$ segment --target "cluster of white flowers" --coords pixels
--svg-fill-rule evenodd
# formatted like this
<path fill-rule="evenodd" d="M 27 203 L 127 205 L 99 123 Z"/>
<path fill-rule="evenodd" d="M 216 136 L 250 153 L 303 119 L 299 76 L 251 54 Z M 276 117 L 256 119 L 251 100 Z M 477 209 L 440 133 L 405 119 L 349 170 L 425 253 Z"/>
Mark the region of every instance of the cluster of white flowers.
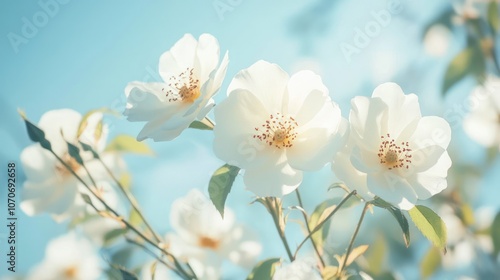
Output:
<path fill-rule="evenodd" d="M 137 136 L 137 140 L 171 141 L 194 122 L 204 122 L 214 133 L 214 151 L 217 157 L 230 164 L 244 170 L 243 180 L 246 188 L 259 197 L 282 197 L 296 190 L 302 183 L 304 171 L 317 171 L 330 162 L 337 178 L 366 201 L 379 197 L 403 210 L 411 210 L 419 199 L 427 199 L 447 188 L 446 176 L 451 163 L 447 150 L 451 137 L 451 128 L 444 119 L 437 117 L 422 117 L 417 95 L 405 94 L 399 86 L 393 83 L 382 84 L 375 89 L 371 97 L 360 96 L 353 98 L 348 119 L 342 118 L 339 106 L 331 99 L 331 95 L 320 76 L 310 71 L 300 71 L 290 76 L 276 64 L 260 61 L 237 73 L 228 86 L 227 97 L 214 108 L 215 122 L 210 121 L 207 116 L 215 105 L 213 97 L 222 85 L 228 63 L 227 52 L 219 64 L 219 43 L 212 35 L 204 34 L 197 40 L 188 33 L 160 57 L 159 72 L 164 82 L 156 83 L 132 82 L 126 86 L 127 106 L 123 114 L 132 122 L 147 122 Z M 93 114 L 81 125 L 82 116 L 71 110 L 55 110 L 42 115 L 39 125 L 52 145 L 54 151 L 73 171 L 69 171 L 37 143 L 25 149 L 20 157 L 27 177 L 24 187 L 22 208 L 27 214 L 50 213 L 58 221 L 77 215 L 88 207 L 79 193 L 89 193 L 71 172 L 99 188 L 101 196 L 113 207 L 118 207 L 118 201 L 113 190 L 113 180 L 97 160 L 82 151 L 86 169 L 78 164 L 68 153 L 67 141 L 76 145 L 81 141 L 93 147 L 114 173 L 118 175 L 124 167 L 120 156 L 104 151 L 107 132 L 102 126 L 100 113 Z M 222 261 L 227 260 L 245 267 L 251 266 L 262 249 L 253 232 L 235 222 L 234 214 L 228 209 L 222 219 L 216 208 L 201 192 L 193 190 L 186 197 L 174 201 L 170 215 L 170 222 L 174 231 L 166 235 L 164 244 L 173 255 L 190 265 L 199 279 L 220 279 Z M 297 260 L 275 272 L 274 279 L 321 279 L 313 265 Z M 84 268 L 76 267 L 70 258 L 60 262 L 68 265 L 51 270 L 65 279 L 95 279 L 94 275 L 75 276 L 98 264 L 93 257 L 89 257 Z M 54 259 L 53 251 L 68 252 L 58 249 L 59 241 L 49 245 L 47 258 L 42 267 L 48 271 Z"/>

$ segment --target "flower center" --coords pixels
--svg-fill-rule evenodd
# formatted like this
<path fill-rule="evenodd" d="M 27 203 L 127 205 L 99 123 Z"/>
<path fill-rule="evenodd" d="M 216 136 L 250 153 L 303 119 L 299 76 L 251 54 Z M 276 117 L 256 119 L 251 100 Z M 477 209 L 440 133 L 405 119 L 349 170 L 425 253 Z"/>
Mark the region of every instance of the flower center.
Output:
<path fill-rule="evenodd" d="M 172 102 L 180 100 L 187 103 L 193 103 L 200 95 L 200 89 L 199 80 L 195 76 L 193 72 L 195 70 L 192 68 L 185 68 L 187 69 L 179 74 L 180 75 L 170 77 L 170 83 L 168 84 L 171 89 L 165 92 L 165 89 L 162 89 L 167 97 L 169 102 Z"/>
<path fill-rule="evenodd" d="M 198 242 L 199 246 L 206 248 L 214 249 L 214 250 L 218 248 L 220 244 L 220 241 L 216 239 L 210 237 L 204 236 L 200 236 Z"/>
<path fill-rule="evenodd" d="M 72 170 L 76 173 L 80 168 L 81 167 L 78 162 L 67 153 L 65 153 L 61 158 L 70 168 Z M 71 173 L 65 166 L 58 162 L 55 167 L 57 172 L 63 177 L 69 176 L 72 174 Z"/>
<path fill-rule="evenodd" d="M 64 275 L 67 279 L 72 279 L 76 278 L 76 277 L 78 273 L 78 268 L 75 266 L 71 266 L 67 268 L 63 271 Z"/>
<path fill-rule="evenodd" d="M 259 139 L 260 141 L 264 142 L 270 146 L 274 146 L 279 149 L 284 148 L 292 147 L 297 134 L 294 130 L 298 127 L 298 124 L 293 117 L 290 116 L 286 117 L 279 113 L 274 114 L 276 115 L 271 114 L 266 122 L 260 126 L 255 128 L 256 134 L 253 135 L 253 138 Z"/>
<path fill-rule="evenodd" d="M 395 140 L 391 138 L 390 133 L 385 136 L 381 136 L 381 143 L 379 147 L 379 151 L 378 156 L 381 164 L 386 166 L 389 170 L 406 167 L 407 170 L 411 161 L 412 156 L 411 153 L 412 149 L 409 148 L 409 142 L 401 142 L 401 145 L 396 144 Z"/>

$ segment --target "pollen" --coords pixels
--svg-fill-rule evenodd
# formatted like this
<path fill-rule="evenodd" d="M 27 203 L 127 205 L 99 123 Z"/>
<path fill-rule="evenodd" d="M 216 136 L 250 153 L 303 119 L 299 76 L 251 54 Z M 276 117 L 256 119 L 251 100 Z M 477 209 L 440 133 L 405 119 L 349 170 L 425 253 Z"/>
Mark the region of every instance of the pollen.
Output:
<path fill-rule="evenodd" d="M 63 273 L 64 273 L 65 279 L 76 279 L 78 274 L 78 268 L 75 266 L 71 266 L 67 268 L 66 268 Z"/>
<path fill-rule="evenodd" d="M 255 128 L 256 135 L 254 133 L 253 137 L 265 143 L 270 146 L 273 146 L 279 149 L 284 148 L 288 148 L 293 146 L 293 142 L 297 136 L 297 132 L 295 131 L 298 126 L 298 124 L 293 117 L 290 116 L 286 117 L 279 113 L 271 114 L 264 124 L 260 126 Z"/>
<path fill-rule="evenodd" d="M 412 151 L 408 142 L 404 142 L 398 143 L 393 139 L 391 137 L 389 133 L 385 136 L 381 136 L 381 143 L 379 147 L 378 154 L 379 159 L 381 164 L 385 166 L 390 170 L 401 168 L 405 168 L 408 169 L 412 161 L 412 157 L 411 153 Z"/>
<path fill-rule="evenodd" d="M 214 250 L 218 248 L 220 244 L 220 241 L 216 239 L 210 237 L 204 236 L 200 236 L 198 241 L 198 245 L 202 247 L 207 248 L 214 249 Z"/>
<path fill-rule="evenodd" d="M 168 84 L 169 88 L 168 90 L 162 89 L 169 102 L 174 102 L 180 100 L 187 103 L 193 103 L 200 95 L 200 87 L 199 80 L 195 77 L 193 68 L 185 68 L 187 69 L 176 76 L 171 76 Z"/>

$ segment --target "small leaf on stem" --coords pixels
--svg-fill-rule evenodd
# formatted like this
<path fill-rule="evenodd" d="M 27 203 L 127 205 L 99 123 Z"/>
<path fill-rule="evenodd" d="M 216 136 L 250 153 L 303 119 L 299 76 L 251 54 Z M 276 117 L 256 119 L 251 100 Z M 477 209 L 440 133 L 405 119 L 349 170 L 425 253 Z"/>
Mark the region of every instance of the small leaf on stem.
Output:
<path fill-rule="evenodd" d="M 210 180 L 208 190 L 210 198 L 212 202 L 223 218 L 224 216 L 224 212 L 225 202 L 229 193 L 230 192 L 235 179 L 240 169 L 238 167 L 226 164 L 221 167 L 215 171 Z"/>
<path fill-rule="evenodd" d="M 447 236 L 446 225 L 438 215 L 428 207 L 420 205 L 417 205 L 410 210 L 409 209 L 409 214 L 412 220 L 416 226 L 428 240 L 429 240 L 437 247 L 441 249 L 446 253 L 446 244 Z"/>

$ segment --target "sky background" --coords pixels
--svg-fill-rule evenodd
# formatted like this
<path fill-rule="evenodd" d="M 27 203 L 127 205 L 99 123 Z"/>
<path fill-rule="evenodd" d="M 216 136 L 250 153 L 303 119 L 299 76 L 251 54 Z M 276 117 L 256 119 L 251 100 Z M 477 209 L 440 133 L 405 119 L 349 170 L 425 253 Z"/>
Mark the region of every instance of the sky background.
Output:
<path fill-rule="evenodd" d="M 261 59 L 276 63 L 290 73 L 303 69 L 312 69 L 321 75 L 333 99 L 339 103 L 344 117 L 348 116 L 350 99 L 357 95 L 369 96 L 378 84 L 391 81 L 400 84 L 405 92 L 419 95 L 423 115 L 443 115 L 455 106 L 462 106 L 473 85 L 472 80 L 466 80 L 450 92 L 447 98 L 442 98 L 441 89 L 444 72 L 450 60 L 466 44 L 460 30 L 449 38 L 449 45 L 442 56 L 434 57 L 425 52 L 422 42 L 425 25 L 451 4 L 447 1 L 413 1 L 409 0 L 375 1 L 222 0 L 148 1 L 48 1 L 21 1 L 2 1 L 0 7 L 0 59 L 2 71 L 0 77 L 0 111 L 1 167 L 12 161 L 18 164 L 18 197 L 22 186 L 23 175 L 19 160 L 21 150 L 30 144 L 23 124 L 16 111 L 20 107 L 34 123 L 49 109 L 71 108 L 83 113 L 102 106 L 121 111 L 125 105 L 124 88 L 129 81 L 157 81 L 158 58 L 186 33 L 191 33 L 196 37 L 203 33 L 210 33 L 218 38 L 222 52 L 229 50 L 230 63 L 222 89 L 215 99 L 222 100 L 230 80 L 240 70 Z M 127 164 L 133 175 L 134 191 L 154 227 L 163 233 L 169 231 L 168 215 L 171 202 L 195 187 L 205 192 L 212 172 L 224 163 L 211 152 L 213 137 L 210 132 L 189 130 L 173 141 L 160 143 L 147 142 L 156 152 L 156 157 L 126 156 Z M 45 246 L 50 239 L 66 232 L 66 225 L 54 223 L 47 215 L 27 217 L 18 208 L 18 271 L 23 274 L 43 258 Z M 239 220 L 255 227 L 265 247 L 260 258 L 285 255 L 270 218 L 261 205 L 249 205 L 253 195 L 245 190 L 239 177 L 228 200 L 228 206 L 234 209 Z M 454 162 L 481 164 L 485 155 L 484 149 L 467 137 L 459 123 L 453 127 L 453 140 L 450 148 Z M 334 196 L 325 190 L 335 180 L 327 167 L 319 172 L 306 175 L 302 188 L 307 210 L 311 211 L 323 198 Z M 475 207 L 488 206 L 498 210 L 498 191 L 492 187 L 499 178 L 500 163 L 496 160 L 474 187 Z M 359 53 L 348 57 L 341 49 L 342 44 L 354 44 L 354 35 L 377 19 L 377 12 L 388 10 L 391 16 L 387 22 L 383 22 Z M 417 279 L 414 268 L 407 260 L 418 259 L 429 245 L 415 234 L 415 242 L 395 268 L 407 279 Z M 121 134 L 137 135 L 143 124 L 127 122 L 123 117 L 108 119 L 111 137 Z M 370 240 L 370 228 L 381 215 L 396 233 L 399 229 L 389 217 L 376 212 L 362 228 L 363 238 Z M 348 238 L 355 225 L 346 225 L 359 211 L 346 211 L 344 220 L 336 222 Z M 0 230 L 0 276 L 6 274 L 4 267 L 5 227 L 1 225 Z M 248 271 L 229 267 L 227 279 L 242 279 Z M 5 191 L 0 189 L 0 225 L 5 221 Z M 297 227 L 291 226 L 290 237 L 294 245 L 302 239 Z M 15 36 L 23 37 L 16 44 L 12 41 Z M 396 11 L 389 9 L 393 5 L 399 7 Z"/>

